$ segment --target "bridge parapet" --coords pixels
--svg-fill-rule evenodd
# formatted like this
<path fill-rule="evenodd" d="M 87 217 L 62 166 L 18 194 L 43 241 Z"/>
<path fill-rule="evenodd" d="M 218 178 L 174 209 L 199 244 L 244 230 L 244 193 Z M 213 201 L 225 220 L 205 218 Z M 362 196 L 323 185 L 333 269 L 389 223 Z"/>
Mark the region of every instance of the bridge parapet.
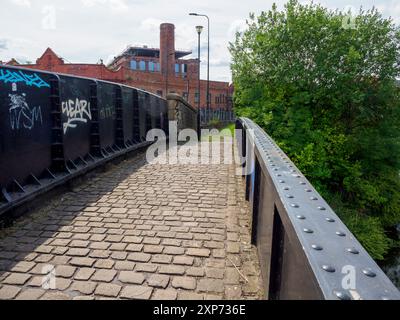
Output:
<path fill-rule="evenodd" d="M 271 137 L 252 121 L 246 118 L 240 118 L 236 124 L 236 129 L 242 129 L 242 136 L 237 136 L 238 142 L 242 142 L 242 154 L 246 156 L 246 167 L 250 169 L 250 174 L 246 174 L 246 197 L 249 201 L 253 216 L 252 231 L 252 241 L 257 247 L 261 268 L 265 296 L 270 299 L 339 299 L 343 300 L 374 299 L 400 299 L 400 294 L 397 289 L 332 209 L 282 150 L 277 145 Z"/>
<path fill-rule="evenodd" d="M 192 129 L 199 132 L 200 120 L 198 110 L 188 103 L 184 98 L 177 94 L 168 94 L 167 98 L 168 104 L 168 115 L 169 121 L 177 121 L 177 128 L 178 132 L 184 129 Z"/>

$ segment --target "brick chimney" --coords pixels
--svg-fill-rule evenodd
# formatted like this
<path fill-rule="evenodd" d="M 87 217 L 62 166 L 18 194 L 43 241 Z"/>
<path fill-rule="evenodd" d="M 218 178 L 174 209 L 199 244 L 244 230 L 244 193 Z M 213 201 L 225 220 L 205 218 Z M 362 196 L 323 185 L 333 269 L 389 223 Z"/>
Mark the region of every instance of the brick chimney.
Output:
<path fill-rule="evenodd" d="M 168 73 L 168 78 L 172 79 L 174 77 L 175 55 L 175 26 L 170 23 L 164 23 L 160 25 L 160 61 L 161 73 L 166 77 Z"/>

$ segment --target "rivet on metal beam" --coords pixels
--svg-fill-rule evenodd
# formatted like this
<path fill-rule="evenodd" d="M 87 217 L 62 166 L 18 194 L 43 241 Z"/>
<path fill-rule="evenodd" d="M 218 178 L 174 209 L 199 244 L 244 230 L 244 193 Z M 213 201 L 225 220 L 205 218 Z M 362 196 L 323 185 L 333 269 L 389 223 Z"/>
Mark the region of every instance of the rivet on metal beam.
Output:
<path fill-rule="evenodd" d="M 362 270 L 363 274 L 364 274 L 369 277 L 375 277 L 376 275 L 377 274 L 370 269 L 364 269 Z"/>
<path fill-rule="evenodd" d="M 313 191 L 310 189 L 305 189 L 305 191 L 309 193 Z"/>
<path fill-rule="evenodd" d="M 294 196 L 289 194 L 287 194 L 286 197 L 290 199 L 294 198 Z"/>
<path fill-rule="evenodd" d="M 335 296 L 339 299 L 342 300 L 351 300 L 351 298 L 349 294 L 343 291 L 334 291 Z"/>
<path fill-rule="evenodd" d="M 282 184 L 286 182 L 283 180 L 279 180 L 279 183 L 283 183 Z"/>
<path fill-rule="evenodd" d="M 315 244 L 314 244 L 311 246 L 314 250 L 319 251 L 323 250 L 323 247 L 319 245 Z"/>
<path fill-rule="evenodd" d="M 314 196 L 311 196 L 310 199 L 311 200 L 315 201 L 319 199 L 318 198 Z"/>
<path fill-rule="evenodd" d="M 334 267 L 329 265 L 324 265 L 323 264 L 322 269 L 328 272 L 332 273 L 336 271 Z"/>
<path fill-rule="evenodd" d="M 299 205 L 297 204 L 292 203 L 291 206 L 291 207 L 295 208 L 299 208 Z"/>
<path fill-rule="evenodd" d="M 326 208 L 322 206 L 319 206 L 317 207 L 319 211 L 320 209 L 322 211 L 326 210 Z"/>
<path fill-rule="evenodd" d="M 355 248 L 347 248 L 346 251 L 353 254 L 359 254 L 359 251 Z"/>
<path fill-rule="evenodd" d="M 297 215 L 296 218 L 300 220 L 304 220 L 307 218 L 305 216 L 301 215 Z"/>
<path fill-rule="evenodd" d="M 345 233 L 341 231 L 337 231 L 336 234 L 337 235 L 341 237 L 343 237 L 347 235 Z"/>
<path fill-rule="evenodd" d="M 309 233 L 310 234 L 314 232 L 312 229 L 305 228 L 302 230 L 306 233 Z"/>
<path fill-rule="evenodd" d="M 306 185 L 306 182 L 302 181 L 301 180 L 300 185 Z"/>
<path fill-rule="evenodd" d="M 335 219 L 331 218 L 327 217 L 329 218 L 326 218 L 326 221 L 331 223 L 335 222 Z"/>
<path fill-rule="evenodd" d="M 291 187 L 286 186 L 282 189 L 286 191 L 291 189 L 289 188 Z"/>

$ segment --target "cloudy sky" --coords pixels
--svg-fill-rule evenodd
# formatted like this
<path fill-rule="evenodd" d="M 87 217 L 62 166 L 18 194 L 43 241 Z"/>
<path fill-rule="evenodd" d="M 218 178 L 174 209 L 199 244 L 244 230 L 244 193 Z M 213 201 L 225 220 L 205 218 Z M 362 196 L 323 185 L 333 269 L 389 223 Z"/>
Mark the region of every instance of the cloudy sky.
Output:
<path fill-rule="evenodd" d="M 53 48 L 56 53 L 68 62 L 78 62 L 95 63 L 102 59 L 107 62 L 129 45 L 146 45 L 159 48 L 159 25 L 163 22 L 175 23 L 176 29 L 176 47 L 197 52 L 197 36 L 194 27 L 199 24 L 206 26 L 205 18 L 187 16 L 189 12 L 207 13 L 211 20 L 211 55 L 210 62 L 211 68 L 210 77 L 214 80 L 228 81 L 231 79 L 229 66 L 230 58 L 227 48 L 228 42 L 233 40 L 236 31 L 244 28 L 246 19 L 250 12 L 258 13 L 269 9 L 274 1 L 281 8 L 286 1 L 254 0 L 204 0 L 198 1 L 188 0 L 23 0 L 1 0 L 0 39 L 0 60 L 7 61 L 13 57 L 22 62 L 36 60 L 48 46 Z M 396 0 L 314 0 L 331 9 L 344 9 L 350 7 L 357 9 L 361 6 L 366 9 L 376 6 L 385 16 L 392 16 L 396 22 L 400 24 L 400 2 Z M 204 50 L 202 60 L 204 65 L 202 75 L 205 79 L 206 50 Z M 206 49 L 206 37 L 204 32 L 202 46 Z"/>

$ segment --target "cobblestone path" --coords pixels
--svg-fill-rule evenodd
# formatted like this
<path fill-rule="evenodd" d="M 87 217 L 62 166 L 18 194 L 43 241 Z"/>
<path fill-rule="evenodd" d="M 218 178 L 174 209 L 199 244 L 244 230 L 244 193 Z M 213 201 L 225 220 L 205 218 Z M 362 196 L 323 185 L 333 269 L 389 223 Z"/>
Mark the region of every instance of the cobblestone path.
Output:
<path fill-rule="evenodd" d="M 118 164 L 74 187 L 68 192 L 56 197 L 33 212 L 19 219 L 13 226 L 0 231 L 0 299 L 236 299 L 261 299 L 259 267 L 255 248 L 250 245 L 250 217 L 248 205 L 244 199 L 244 184 L 241 177 L 235 175 L 235 167 L 231 165 L 155 165 L 146 163 L 143 154 Z"/>

